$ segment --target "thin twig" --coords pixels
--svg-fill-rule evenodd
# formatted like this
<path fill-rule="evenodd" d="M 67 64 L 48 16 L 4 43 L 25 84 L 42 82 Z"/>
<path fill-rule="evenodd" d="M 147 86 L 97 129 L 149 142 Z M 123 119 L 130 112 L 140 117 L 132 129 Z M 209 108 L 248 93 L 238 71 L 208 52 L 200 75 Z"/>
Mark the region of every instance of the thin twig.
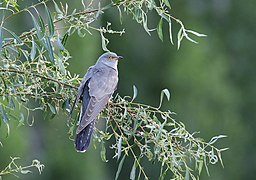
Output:
<path fill-rule="evenodd" d="M 30 76 L 34 76 L 39 77 L 43 79 L 44 79 L 54 82 L 59 83 L 57 84 L 61 85 L 71 88 L 75 89 L 79 88 L 77 86 L 73 86 L 73 85 L 62 82 L 56 79 L 54 79 L 50 77 L 44 76 L 40 74 L 36 73 L 28 72 L 19 70 L 11 69 L 0 69 L 0 72 L 10 72 L 20 74 L 26 74 Z"/>

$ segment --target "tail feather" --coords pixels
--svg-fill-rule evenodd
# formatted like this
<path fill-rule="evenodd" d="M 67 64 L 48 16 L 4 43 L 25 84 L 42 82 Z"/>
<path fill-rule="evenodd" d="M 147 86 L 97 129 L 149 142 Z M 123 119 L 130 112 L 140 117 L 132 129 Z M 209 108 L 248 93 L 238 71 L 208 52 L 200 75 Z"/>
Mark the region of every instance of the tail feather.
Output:
<path fill-rule="evenodd" d="M 75 147 L 77 151 L 81 152 L 85 152 L 88 149 L 90 142 L 93 131 L 94 126 L 95 122 L 96 121 L 92 121 L 89 125 L 84 128 L 81 132 L 76 135 L 75 143 Z"/>

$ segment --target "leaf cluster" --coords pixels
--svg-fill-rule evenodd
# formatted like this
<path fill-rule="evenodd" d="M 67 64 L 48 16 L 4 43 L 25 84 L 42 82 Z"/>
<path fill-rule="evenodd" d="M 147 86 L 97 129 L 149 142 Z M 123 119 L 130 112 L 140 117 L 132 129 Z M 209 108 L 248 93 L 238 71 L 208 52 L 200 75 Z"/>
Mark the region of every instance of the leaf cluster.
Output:
<path fill-rule="evenodd" d="M 0 179 L 5 175 L 11 174 L 17 177 L 19 177 L 18 174 L 25 174 L 32 173 L 31 168 L 36 168 L 38 171 L 40 175 L 43 171 L 44 165 L 40 163 L 41 162 L 35 159 L 34 159 L 31 164 L 26 166 L 22 166 L 17 164 L 16 161 L 20 159 L 19 157 L 9 157 L 11 158 L 11 162 L 2 170 L 0 170 Z"/>
<path fill-rule="evenodd" d="M 204 166 L 209 175 L 208 165 L 217 163 L 219 160 L 223 166 L 221 155 L 221 153 L 228 148 L 219 149 L 214 146 L 214 143 L 219 139 L 226 137 L 225 135 L 214 136 L 208 143 L 201 138 L 197 137 L 197 133 L 191 133 L 187 131 L 184 124 L 175 120 L 171 117 L 175 114 L 170 111 L 160 111 L 161 103 L 158 108 L 147 105 L 134 102 L 134 99 L 127 96 L 123 98 L 118 95 L 114 98 L 114 102 L 109 105 L 101 115 L 102 118 L 106 119 L 105 130 L 96 129 L 96 133 L 94 137 L 94 141 L 102 144 L 101 157 L 103 161 L 107 161 L 106 155 L 106 150 L 104 144 L 108 141 L 115 142 L 109 147 L 115 151 L 113 158 L 116 158 L 119 162 L 116 178 L 117 179 L 120 173 L 126 157 L 132 157 L 134 161 L 130 174 L 130 179 L 139 179 L 141 178 L 148 179 L 147 171 L 143 165 L 144 159 L 151 163 L 159 162 L 161 165 L 161 169 L 159 173 L 159 179 L 164 179 L 168 172 L 171 172 L 173 179 L 199 179 L 201 172 Z M 162 93 L 168 96 L 166 88 Z M 162 102 L 163 97 L 162 95 L 159 102 Z"/>

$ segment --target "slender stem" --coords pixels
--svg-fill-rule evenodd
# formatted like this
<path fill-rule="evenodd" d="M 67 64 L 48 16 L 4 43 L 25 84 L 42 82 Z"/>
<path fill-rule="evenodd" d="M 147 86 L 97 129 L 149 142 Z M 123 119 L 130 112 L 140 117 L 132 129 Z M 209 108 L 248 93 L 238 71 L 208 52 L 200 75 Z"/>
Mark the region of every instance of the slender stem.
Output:
<path fill-rule="evenodd" d="M 144 170 L 136 156 L 136 155 L 133 150 L 134 149 L 130 148 L 129 149 L 133 156 L 136 162 L 143 174 L 146 180 L 148 180 L 148 178 Z M 114 118 L 113 119 L 119 130 L 119 133 L 120 131 L 122 137 L 125 137 L 119 125 Z M 123 138 L 126 142 L 129 147 L 131 147 L 131 146 L 126 138 Z M 114 132 L 116 131 L 114 129 L 112 125 L 111 127 Z"/>
<path fill-rule="evenodd" d="M 50 77 L 45 76 L 37 73 L 28 72 L 19 70 L 11 69 L 0 69 L 0 72 L 10 72 L 20 74 L 26 74 L 30 76 L 34 76 L 44 79 L 54 82 L 59 83 L 57 84 L 62 85 L 70 88 L 77 89 L 77 86 L 73 86 L 73 85 L 62 82 L 56 79 L 54 79 Z"/>
<path fill-rule="evenodd" d="M 3 20 L 6 21 L 10 18 L 16 15 L 28 10 L 32 8 L 34 8 L 39 5 L 43 4 L 49 1 L 50 0 L 46 0 L 42 1 L 36 4 L 30 6 L 19 11 L 8 16 Z"/>
<path fill-rule="evenodd" d="M 66 19 L 67 18 L 72 17 L 70 16 L 75 16 L 87 14 L 96 12 L 100 10 L 101 9 L 96 9 L 92 10 L 89 10 L 88 12 L 88 10 L 80 12 L 74 13 L 76 14 L 66 16 L 62 18 L 54 20 L 53 22 L 54 24 L 58 22 Z M 27 36 L 32 35 L 34 32 L 35 34 L 35 31 L 37 30 L 33 29 L 20 35 L 19 38 L 22 39 Z M 2 45 L 2 49 L 3 48 L 11 44 L 12 44 L 13 40 L 11 40 Z M 30 6 L 30 7 L 25 10 L 27 10 L 35 6 L 34 4 L 34 6 Z M 47 1 L 39 3 L 37 5 L 41 4 L 46 2 Z M 46 23 L 45 27 L 49 26 Z M 6 17 L 5 21 L 7 19 Z M 20 10 L 19 12 L 21 12 Z"/>

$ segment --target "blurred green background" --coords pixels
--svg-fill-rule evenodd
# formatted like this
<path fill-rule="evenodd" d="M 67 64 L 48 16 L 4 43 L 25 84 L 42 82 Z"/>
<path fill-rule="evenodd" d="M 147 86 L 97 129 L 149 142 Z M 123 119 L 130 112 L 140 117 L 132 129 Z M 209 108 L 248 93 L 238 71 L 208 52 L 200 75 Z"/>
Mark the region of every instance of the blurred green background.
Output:
<path fill-rule="evenodd" d="M 200 131 L 199 136 L 207 140 L 216 135 L 225 134 L 228 138 L 220 140 L 218 147 L 229 147 L 230 149 L 223 153 L 224 169 L 219 164 L 209 167 L 211 176 L 208 177 L 204 168 L 201 179 L 212 179 L 216 180 L 229 179 L 235 180 L 246 179 L 255 179 L 256 161 L 256 143 L 255 139 L 256 117 L 255 109 L 256 105 L 256 60 L 256 24 L 255 1 L 251 0 L 244 2 L 236 0 L 182 0 L 178 1 L 171 1 L 174 15 L 182 20 L 187 28 L 209 35 L 205 38 L 193 37 L 201 43 L 197 45 L 184 40 L 179 51 L 168 41 L 168 25 L 164 24 L 164 42 L 160 41 L 155 31 L 150 37 L 143 28 L 128 16 L 123 16 L 123 24 L 120 24 L 117 10 L 110 10 L 104 13 L 99 23 L 106 26 L 106 22 L 111 22 L 113 29 L 121 29 L 125 28 L 126 32 L 123 36 L 113 35 L 108 35 L 110 42 L 109 49 L 125 57 L 119 64 L 120 80 L 117 91 L 121 95 L 132 95 L 132 85 L 136 85 L 138 89 L 138 96 L 137 101 L 152 105 L 158 106 L 160 91 L 167 87 L 171 93 L 171 102 L 164 102 L 164 109 L 170 109 L 176 113 L 175 119 L 184 123 L 190 132 Z M 50 120 L 42 120 L 43 115 L 38 113 L 34 126 L 30 127 L 26 126 L 17 127 L 17 122 L 12 122 L 11 134 L 8 138 L 0 137 L 4 147 L 0 147 L 0 169 L 6 166 L 10 160 L 9 156 L 19 156 L 23 158 L 18 162 L 23 165 L 30 163 L 32 159 L 39 159 L 46 166 L 41 176 L 37 172 L 24 176 L 19 176 L 23 179 L 51 180 L 56 179 L 66 180 L 71 179 L 81 179 L 106 180 L 114 179 L 117 168 L 116 160 L 112 160 L 111 153 L 107 149 L 109 163 L 105 163 L 100 160 L 99 148 L 90 147 L 87 153 L 82 154 L 74 151 L 73 142 L 68 139 L 66 123 L 67 118 L 63 113 Z M 95 32 L 93 36 L 88 35 L 83 38 L 74 35 L 68 39 L 67 48 L 72 56 L 69 69 L 72 73 L 78 73 L 82 77 L 89 66 L 93 64 L 102 53 L 100 36 Z M 32 27 L 30 16 L 22 14 L 19 18 L 11 20 L 9 26 L 17 33 Z M 120 179 L 128 179 L 132 164 L 127 161 L 121 173 Z M 156 27 L 159 18 L 153 12 L 150 16 L 149 27 Z M 153 179 L 157 179 L 158 170 L 152 169 L 148 171 Z M 71 8 L 80 6 L 80 1 L 69 1 Z M 177 35 L 178 25 L 174 25 L 173 35 Z M 3 178 L 7 180 L 18 179 L 10 175 Z M 20 1 L 20 3 L 32 3 L 28 1 Z M 0 126 L 2 132 L 5 126 Z"/>

